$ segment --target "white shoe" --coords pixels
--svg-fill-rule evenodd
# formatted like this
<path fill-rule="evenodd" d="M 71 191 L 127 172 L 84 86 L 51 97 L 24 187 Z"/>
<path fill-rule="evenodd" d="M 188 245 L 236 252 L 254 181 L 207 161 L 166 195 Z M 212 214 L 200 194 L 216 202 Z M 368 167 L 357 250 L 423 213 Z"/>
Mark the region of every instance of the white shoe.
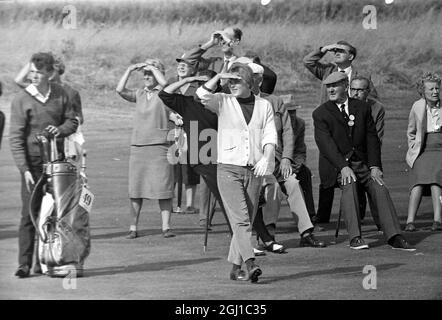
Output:
<path fill-rule="evenodd" d="M 255 248 L 253 248 L 254 255 L 257 256 L 263 256 L 267 254 L 263 251 Z"/>

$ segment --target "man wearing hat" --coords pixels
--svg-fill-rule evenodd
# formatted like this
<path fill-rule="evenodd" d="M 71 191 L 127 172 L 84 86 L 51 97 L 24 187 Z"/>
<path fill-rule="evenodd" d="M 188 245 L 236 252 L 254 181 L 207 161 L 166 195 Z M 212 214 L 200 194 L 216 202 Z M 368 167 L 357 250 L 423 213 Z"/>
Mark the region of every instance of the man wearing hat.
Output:
<path fill-rule="evenodd" d="M 411 251 L 415 251 L 401 234 L 400 228 L 396 212 L 388 191 L 384 184 L 380 151 L 380 143 L 372 117 L 369 105 L 362 101 L 348 98 L 348 76 L 340 72 L 332 72 L 323 82 L 327 89 L 329 100 L 314 110 L 313 115 L 315 140 L 320 151 L 319 164 L 320 176 L 324 186 L 330 188 L 338 184 L 342 191 L 341 208 L 346 224 L 351 248 L 356 250 L 368 248 L 361 236 L 360 213 L 357 182 L 369 193 L 379 212 L 379 218 L 384 237 L 393 248 Z"/>
<path fill-rule="evenodd" d="M 357 49 L 348 42 L 342 40 L 335 43 L 321 47 L 304 57 L 303 61 L 306 68 L 318 79 L 322 81 L 328 77 L 332 73 L 337 71 L 346 75 L 349 82 L 361 72 L 353 64 L 357 54 Z M 332 208 L 334 195 L 334 188 L 325 188 L 322 180 L 319 187 L 319 197 L 318 210 L 315 219 L 315 223 L 328 223 L 329 221 Z M 319 61 L 325 56 L 327 52 L 333 53 L 333 63 L 323 63 Z M 325 86 L 322 85 L 320 97 L 320 104 L 324 103 L 327 99 L 327 94 Z M 371 89 L 370 96 L 377 98 L 377 92 L 373 84 L 370 79 Z"/>
<path fill-rule="evenodd" d="M 262 82 L 260 86 L 260 91 L 267 94 L 272 94 L 274 91 L 277 81 L 277 76 L 275 72 L 267 66 L 263 64 L 262 63 L 260 58 L 256 52 L 252 51 L 247 51 L 245 55 L 245 57 L 252 59 L 253 63 L 255 63 L 263 67 L 264 71 L 263 72 L 262 79 L 263 77 Z"/>
<path fill-rule="evenodd" d="M 275 183 L 279 183 L 281 189 L 287 196 L 290 209 L 295 215 L 297 220 L 298 230 L 301 235 L 300 246 L 325 247 L 325 243 L 316 239 L 313 234 L 313 228 L 305 202 L 302 189 L 295 173 L 300 167 L 295 165 L 295 138 L 289 114 L 282 99 L 277 96 L 267 94 L 260 92 L 260 87 L 263 77 L 263 67 L 254 63 L 248 58 L 240 57 L 235 62 L 247 63 L 248 59 L 250 60 L 248 64 L 253 72 L 253 85 L 252 89 L 254 94 L 263 98 L 271 103 L 274 113 L 274 118 L 278 141 L 275 152 L 275 168 L 273 175 L 277 180 L 272 182 L 271 175 L 264 184 L 267 189 L 264 193 L 266 203 L 262 209 L 263 218 L 270 232 L 275 229 L 276 222 L 279 214 L 279 198 L 275 196 Z M 266 249 L 273 252 L 273 246 L 266 245 Z"/>
<path fill-rule="evenodd" d="M 305 142 L 305 121 L 296 115 L 296 111 L 302 107 L 295 104 L 294 96 L 290 95 L 289 100 L 285 105 L 290 117 L 292 127 L 295 139 L 293 166 L 295 175 L 299 181 L 300 186 L 303 192 L 305 202 L 310 218 L 315 217 L 315 209 L 312 188 L 312 174 L 310 169 L 306 165 L 306 153 L 307 148 Z"/>

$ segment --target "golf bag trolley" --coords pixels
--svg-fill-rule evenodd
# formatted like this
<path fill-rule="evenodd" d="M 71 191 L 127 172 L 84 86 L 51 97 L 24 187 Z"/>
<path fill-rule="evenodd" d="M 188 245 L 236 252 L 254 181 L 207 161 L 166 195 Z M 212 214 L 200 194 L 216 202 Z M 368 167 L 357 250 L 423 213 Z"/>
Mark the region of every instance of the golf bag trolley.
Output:
<path fill-rule="evenodd" d="M 55 136 L 44 133 L 35 135 L 40 147 L 41 156 L 43 163 L 43 172 L 31 194 L 29 206 L 30 215 L 38 236 L 38 247 L 37 254 L 43 270 L 50 277 L 83 276 L 83 264 L 90 252 L 90 239 L 89 216 L 94 196 L 88 191 L 87 178 L 85 173 L 86 165 L 86 151 L 81 154 L 81 167 L 79 171 L 76 165 L 67 159 L 60 159 L 57 149 Z M 32 211 L 39 207 L 39 212 Z M 36 202 L 41 201 L 41 206 Z"/>

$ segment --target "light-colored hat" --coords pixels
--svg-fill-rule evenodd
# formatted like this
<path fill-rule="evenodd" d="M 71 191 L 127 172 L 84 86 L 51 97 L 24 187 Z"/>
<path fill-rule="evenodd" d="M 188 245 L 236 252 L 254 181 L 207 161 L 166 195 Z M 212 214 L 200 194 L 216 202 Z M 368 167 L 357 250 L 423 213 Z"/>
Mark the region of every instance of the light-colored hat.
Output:
<path fill-rule="evenodd" d="M 254 74 L 260 74 L 262 75 L 264 71 L 264 69 L 261 65 L 254 63 L 252 59 L 247 57 L 240 57 L 236 59 L 235 58 L 234 62 L 245 64 L 249 66 Z"/>
<path fill-rule="evenodd" d="M 348 78 L 346 74 L 342 72 L 337 71 L 332 73 L 322 82 L 324 85 L 336 83 L 344 80 L 348 80 Z"/>
<path fill-rule="evenodd" d="M 302 106 L 296 104 L 294 95 L 292 94 L 286 94 L 288 95 L 283 95 L 279 96 L 283 101 L 284 105 L 288 111 L 296 110 L 302 108 Z"/>

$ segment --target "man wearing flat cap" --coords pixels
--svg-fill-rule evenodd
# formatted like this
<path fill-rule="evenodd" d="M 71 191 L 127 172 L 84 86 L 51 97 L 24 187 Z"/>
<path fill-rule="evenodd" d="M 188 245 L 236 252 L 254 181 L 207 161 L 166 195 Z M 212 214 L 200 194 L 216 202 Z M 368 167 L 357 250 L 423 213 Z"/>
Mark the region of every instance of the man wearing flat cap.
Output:
<path fill-rule="evenodd" d="M 342 189 L 341 208 L 349 235 L 350 247 L 357 250 L 368 248 L 361 236 L 360 213 L 357 182 L 369 193 L 378 210 L 381 229 L 389 245 L 396 249 L 411 251 L 415 250 L 401 234 L 400 227 L 395 209 L 383 179 L 380 151 L 380 143 L 371 114 L 370 106 L 365 102 L 353 99 L 348 97 L 348 79 L 346 75 L 340 72 L 333 72 L 322 82 L 326 86 L 329 99 L 313 111 L 314 129 L 314 137 L 320 152 L 319 164 L 320 178 L 325 187 L 333 187 L 337 184 Z"/>
<path fill-rule="evenodd" d="M 350 83 L 354 77 L 361 75 L 361 71 L 354 64 L 357 54 L 357 49 L 347 41 L 341 40 L 336 43 L 324 46 L 310 53 L 303 59 L 304 65 L 316 78 L 322 81 L 326 79 L 332 72 L 340 72 L 346 75 L 349 82 Z M 325 188 L 322 180 L 319 187 L 319 199 L 317 215 L 315 216 L 316 223 L 328 223 L 330 218 L 333 203 L 334 193 L 334 188 Z M 322 85 L 320 96 L 320 104 L 324 103 L 327 99 L 327 94 L 325 85 Z M 333 63 L 327 63 L 321 62 L 322 58 L 328 53 L 333 53 Z M 376 89 L 370 80 L 370 86 L 372 89 L 369 97 L 378 98 Z M 368 74 L 368 79 L 371 79 L 369 75 Z"/>

